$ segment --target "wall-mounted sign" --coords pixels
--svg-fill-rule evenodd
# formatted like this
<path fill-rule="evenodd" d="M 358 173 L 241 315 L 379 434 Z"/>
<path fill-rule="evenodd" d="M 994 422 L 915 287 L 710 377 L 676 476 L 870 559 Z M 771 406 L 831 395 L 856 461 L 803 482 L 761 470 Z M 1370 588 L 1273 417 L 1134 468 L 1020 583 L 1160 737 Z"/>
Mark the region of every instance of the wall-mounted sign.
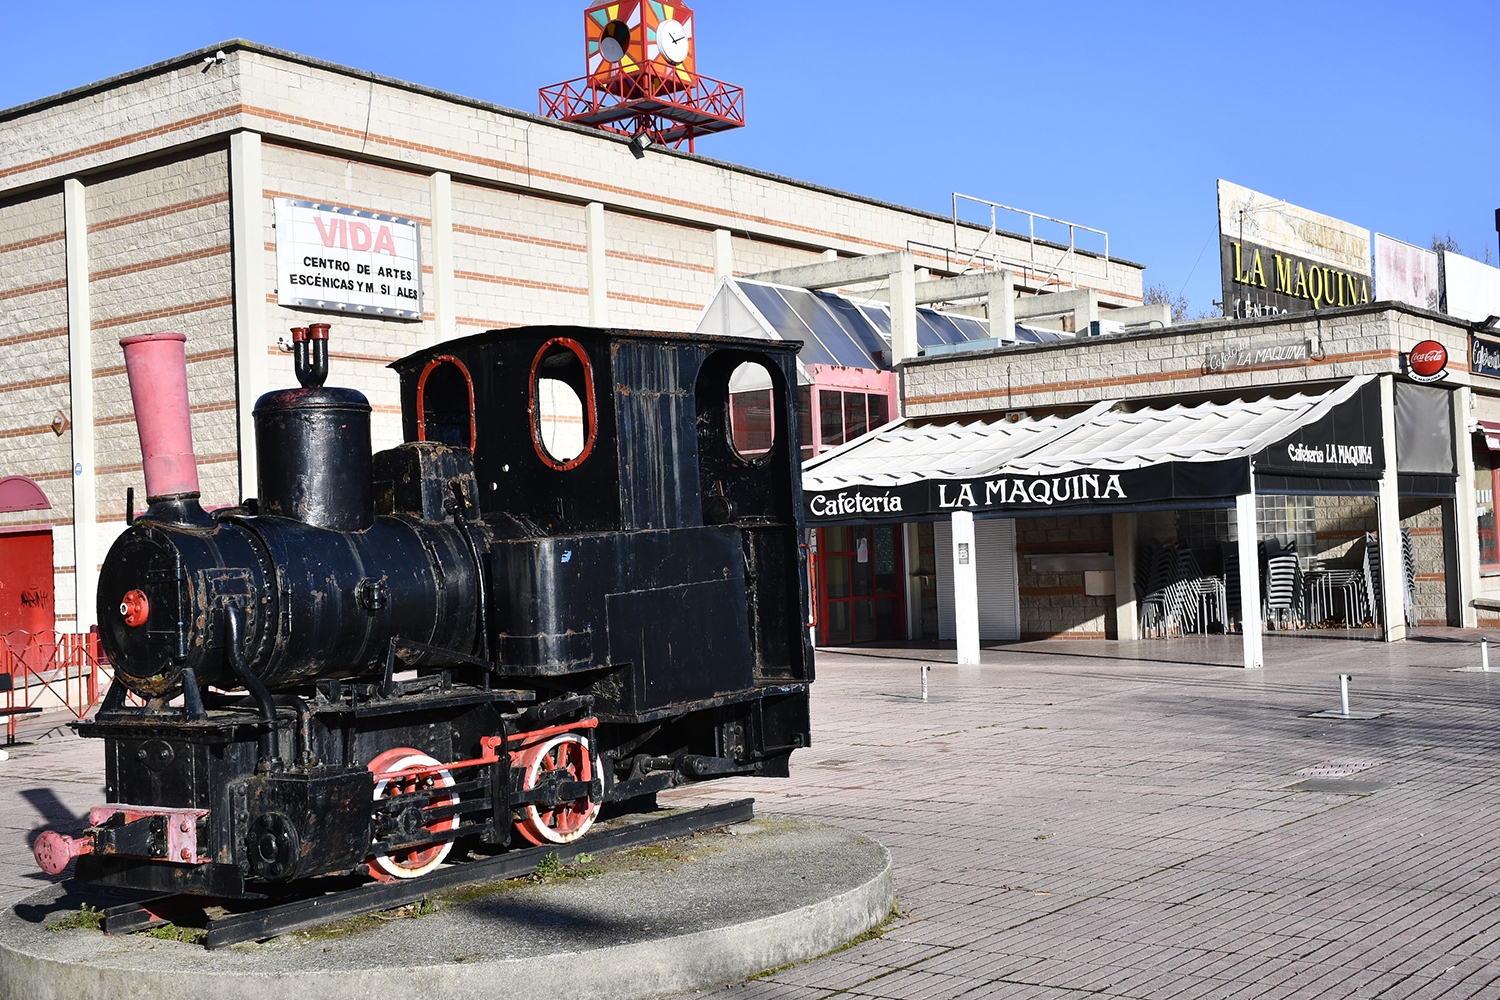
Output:
<path fill-rule="evenodd" d="M 1238 317 L 1272 315 L 1370 302 L 1370 231 L 1331 217 L 1310 211 L 1220 179 L 1218 183 L 1223 301 L 1226 315 Z"/>
<path fill-rule="evenodd" d="M 1448 357 L 1446 349 L 1441 343 L 1433 340 L 1425 340 L 1415 345 L 1406 357 L 1408 377 L 1418 382 L 1429 383 L 1439 381 L 1446 378 Z"/>
<path fill-rule="evenodd" d="M 1449 315 L 1472 321 L 1482 321 L 1493 315 L 1500 315 L 1500 269 L 1452 252 L 1443 251 L 1442 258 L 1444 309 Z"/>
<path fill-rule="evenodd" d="M 1500 340 L 1479 334 L 1472 334 L 1470 340 L 1470 371 L 1477 374 L 1500 378 Z"/>
<path fill-rule="evenodd" d="M 1377 233 L 1374 236 L 1376 290 L 1380 299 L 1400 302 L 1435 311 L 1440 308 L 1440 284 L 1438 256 L 1435 252 Z"/>
<path fill-rule="evenodd" d="M 1248 340 L 1238 340 L 1212 346 L 1206 352 L 1203 367 L 1204 374 L 1271 366 L 1307 364 L 1311 356 L 1309 343 L 1306 337 L 1277 342 L 1256 342 Z"/>
<path fill-rule="evenodd" d="M 275 200 L 277 241 L 278 301 L 282 306 L 333 311 L 385 318 L 422 319 L 419 225 L 405 218 L 290 199 Z"/>

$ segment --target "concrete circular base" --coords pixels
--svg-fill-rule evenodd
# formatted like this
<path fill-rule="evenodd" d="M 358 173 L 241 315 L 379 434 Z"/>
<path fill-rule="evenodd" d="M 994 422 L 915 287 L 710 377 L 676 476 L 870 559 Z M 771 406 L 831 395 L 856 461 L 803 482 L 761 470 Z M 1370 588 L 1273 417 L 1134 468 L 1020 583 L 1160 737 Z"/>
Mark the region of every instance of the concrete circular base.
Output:
<path fill-rule="evenodd" d="M 222 1000 L 317 996 L 319 1000 L 379 996 L 383 1000 L 582 996 L 597 998 L 653 997 L 737 981 L 761 971 L 825 954 L 883 922 L 895 902 L 889 854 L 881 844 L 830 825 L 763 818 L 731 829 L 598 857 L 587 867 L 575 865 L 556 879 L 464 887 L 436 895 L 436 912 L 374 915 L 267 941 L 210 952 L 197 945 L 139 935 L 109 936 L 89 929 L 48 929 L 65 913 L 45 913 L 63 892 L 50 886 L 0 915 L 0 999 L 24 1000 L 148 997 L 154 1000 L 209 996 Z"/>

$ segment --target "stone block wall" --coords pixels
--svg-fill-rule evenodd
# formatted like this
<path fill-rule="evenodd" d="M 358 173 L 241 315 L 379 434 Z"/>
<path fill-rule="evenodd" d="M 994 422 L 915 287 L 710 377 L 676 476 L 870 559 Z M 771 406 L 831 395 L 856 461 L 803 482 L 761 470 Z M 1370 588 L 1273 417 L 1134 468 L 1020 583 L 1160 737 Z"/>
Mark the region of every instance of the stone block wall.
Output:
<path fill-rule="evenodd" d="M 1017 555 L 1022 639 L 1053 638 L 1093 639 L 1113 638 L 1117 635 L 1113 597 L 1085 595 L 1083 572 L 1038 572 L 1033 570 L 1030 557 L 1034 555 L 1113 551 L 1111 520 L 1105 515 L 1016 518 Z M 1129 584 L 1117 580 L 1117 586 Z"/>
<path fill-rule="evenodd" d="M 1401 503 L 1401 527 L 1410 534 L 1416 573 L 1414 596 L 1418 626 L 1444 626 L 1448 625 L 1447 610 L 1447 576 L 1444 557 L 1444 540 L 1442 507 L 1440 503 L 1425 500 L 1409 499 Z"/>

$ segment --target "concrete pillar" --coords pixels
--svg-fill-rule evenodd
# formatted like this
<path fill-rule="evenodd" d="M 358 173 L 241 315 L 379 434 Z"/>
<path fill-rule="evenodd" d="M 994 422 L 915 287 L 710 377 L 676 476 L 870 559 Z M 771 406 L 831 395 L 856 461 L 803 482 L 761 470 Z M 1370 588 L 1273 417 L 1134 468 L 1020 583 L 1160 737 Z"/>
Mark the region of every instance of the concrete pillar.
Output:
<path fill-rule="evenodd" d="M 240 131 L 230 137 L 231 234 L 233 251 L 234 311 L 240 487 L 240 498 L 256 496 L 258 474 L 252 413 L 255 403 L 269 388 L 268 342 L 266 323 L 265 241 L 263 179 L 260 134 Z"/>
<path fill-rule="evenodd" d="M 1453 402 L 1453 434 L 1456 447 L 1457 476 L 1455 506 L 1455 523 L 1458 603 L 1462 627 L 1470 628 L 1477 627 L 1477 613 L 1471 602 L 1479 593 L 1480 576 L 1477 531 L 1477 510 L 1473 456 L 1469 426 L 1473 392 L 1465 385 L 1455 391 Z"/>
<path fill-rule="evenodd" d="M 94 449 L 95 430 L 86 192 L 83 183 L 71 178 L 64 181 L 64 218 L 73 473 L 72 524 L 76 614 L 75 631 L 84 632 L 96 623 L 97 566 L 100 560 Z"/>
<path fill-rule="evenodd" d="M 892 367 L 906 360 L 917 357 L 919 349 L 917 334 L 917 311 L 915 277 L 912 254 L 902 251 L 899 265 L 890 275 L 890 304 L 892 327 Z"/>
<path fill-rule="evenodd" d="M 713 233 L 713 261 L 715 281 L 734 276 L 732 233 L 726 229 L 716 229 Z"/>
<path fill-rule="evenodd" d="M 957 641 L 957 664 L 976 664 L 980 663 L 977 587 L 977 565 L 973 514 L 966 511 L 956 511 L 951 516 L 952 528 L 955 629 Z"/>
<path fill-rule="evenodd" d="M 588 325 L 601 327 L 608 326 L 606 259 L 605 211 L 603 203 L 594 202 L 586 205 L 586 243 L 588 295 Z"/>
<path fill-rule="evenodd" d="M 991 336 L 1006 340 L 1013 340 L 1015 336 L 1015 312 L 1014 275 L 1009 269 L 991 273 L 989 293 L 987 297 Z"/>
<path fill-rule="evenodd" d="M 1377 518 L 1381 579 L 1382 618 L 1385 642 L 1400 641 L 1406 637 L 1403 558 L 1400 524 L 1393 376 L 1386 375 L 1380 378 L 1381 427 L 1385 468 L 1379 485 Z"/>
<path fill-rule="evenodd" d="M 1243 666 L 1247 669 L 1258 669 L 1264 667 L 1263 648 L 1263 628 L 1259 573 L 1258 530 L 1256 497 L 1253 491 L 1236 497 L 1236 520 L 1243 641 Z"/>
<path fill-rule="evenodd" d="M 1122 641 L 1134 641 L 1139 639 L 1139 618 L 1134 580 L 1136 555 L 1137 515 L 1130 513 L 1112 514 L 1113 554 L 1115 582 L 1115 601 L 1117 624 L 1117 640 Z"/>
<path fill-rule="evenodd" d="M 432 278 L 431 310 L 434 316 L 434 342 L 439 343 L 456 338 L 456 308 L 455 297 L 452 190 L 451 174 L 439 171 L 432 174 L 429 178 L 431 215 Z"/>
<path fill-rule="evenodd" d="M 827 262 L 839 260 L 839 255 L 837 251 L 833 249 L 825 249 L 821 255 L 821 260 Z"/>

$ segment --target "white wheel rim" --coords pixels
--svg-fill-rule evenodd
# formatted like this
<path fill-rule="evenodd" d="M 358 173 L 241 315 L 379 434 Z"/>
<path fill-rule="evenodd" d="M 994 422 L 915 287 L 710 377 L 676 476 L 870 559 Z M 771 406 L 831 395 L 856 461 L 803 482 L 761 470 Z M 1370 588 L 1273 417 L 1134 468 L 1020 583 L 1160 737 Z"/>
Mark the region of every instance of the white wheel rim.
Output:
<path fill-rule="evenodd" d="M 372 860 L 384 872 L 392 877 L 406 879 L 419 877 L 430 872 L 442 864 L 452 849 L 452 841 L 443 844 L 437 854 L 425 864 L 415 867 L 405 866 L 384 854 L 376 854 Z M 440 762 L 425 754 L 415 753 L 402 758 L 386 769 L 387 774 L 397 772 L 410 768 L 439 766 Z M 444 769 L 430 775 L 438 787 L 452 787 L 455 783 L 451 773 Z M 459 816 L 455 815 L 434 825 L 439 829 L 455 830 L 459 824 Z M 391 779 L 385 778 L 376 782 L 374 796 L 377 800 L 385 798 L 384 792 Z M 449 800 L 454 803 L 460 801 L 458 795 L 450 793 Z"/>
<path fill-rule="evenodd" d="M 562 844 L 570 843 L 582 837 L 590 829 L 598 814 L 601 803 L 590 801 L 590 808 L 581 826 L 576 830 L 569 833 L 561 833 L 546 823 L 542 817 L 540 809 L 534 804 L 527 805 L 525 811 L 529 828 L 543 839 L 551 843 Z M 572 733 L 564 733 L 545 742 L 527 770 L 526 783 L 528 788 L 535 786 L 542 769 L 542 760 L 548 759 L 553 749 L 562 744 L 579 744 L 590 764 L 590 778 L 593 770 L 593 758 L 586 740 Z"/>

